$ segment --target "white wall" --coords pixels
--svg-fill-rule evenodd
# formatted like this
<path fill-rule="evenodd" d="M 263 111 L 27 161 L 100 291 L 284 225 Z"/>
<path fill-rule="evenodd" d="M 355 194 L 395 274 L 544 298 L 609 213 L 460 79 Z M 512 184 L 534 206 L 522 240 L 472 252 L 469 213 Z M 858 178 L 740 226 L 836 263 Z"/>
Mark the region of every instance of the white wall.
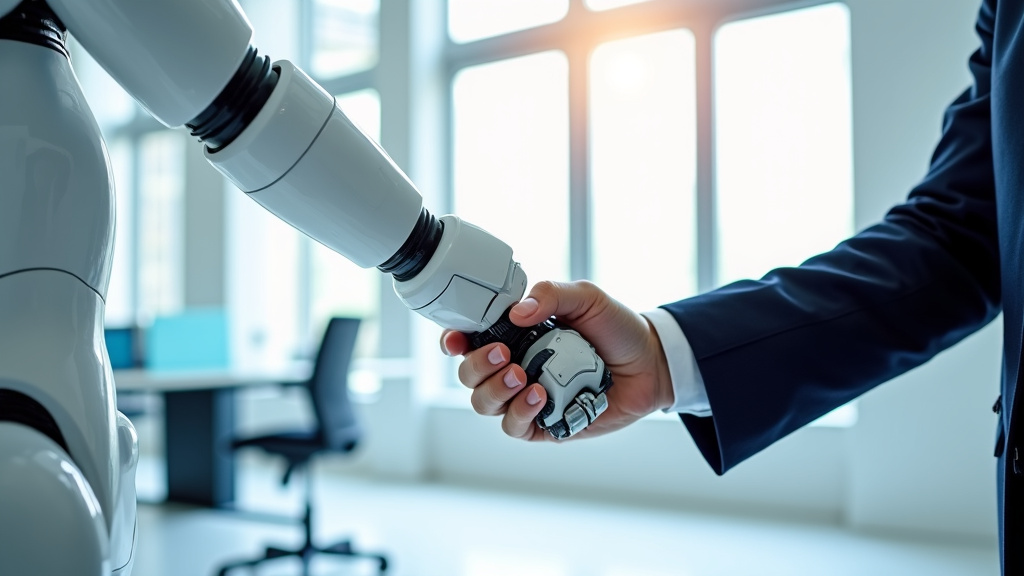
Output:
<path fill-rule="evenodd" d="M 472 414 L 465 398 L 424 405 L 420 393 L 432 387 L 423 370 L 410 379 L 401 375 L 386 380 L 381 398 L 363 406 L 369 434 L 364 451 L 355 462 L 337 465 L 346 471 L 394 477 L 472 483 L 534 491 L 593 496 L 608 500 L 834 520 L 862 529 L 943 533 L 991 541 L 995 532 L 994 460 L 991 456 L 995 420 L 989 409 L 997 393 L 1000 327 L 992 326 L 926 365 L 868 394 L 859 403 L 859 421 L 852 429 L 810 428 L 797 432 L 720 478 L 712 474 L 678 421 L 668 417 L 645 420 L 620 433 L 592 441 L 554 445 L 526 444 L 503 437 L 497 420 Z M 870 224 L 904 196 L 924 172 L 940 130 L 942 109 L 968 84 L 966 60 L 977 44 L 972 28 L 979 0 L 851 0 L 856 217 L 859 228 Z M 436 365 L 438 330 L 404 316 L 396 326 L 382 328 L 395 339 L 414 333 L 412 349 Z M 283 415 L 281 399 L 258 397 L 243 404 L 242 427 L 260 427 L 267 417 Z M 395 344 L 388 356 L 395 356 L 404 346 Z"/>

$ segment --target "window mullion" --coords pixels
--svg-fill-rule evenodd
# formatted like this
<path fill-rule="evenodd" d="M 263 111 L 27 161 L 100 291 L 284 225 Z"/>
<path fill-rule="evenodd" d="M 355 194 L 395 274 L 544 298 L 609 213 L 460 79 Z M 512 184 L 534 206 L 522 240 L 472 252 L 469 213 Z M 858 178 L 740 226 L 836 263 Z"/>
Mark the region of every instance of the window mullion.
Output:
<path fill-rule="evenodd" d="M 141 281 L 141 261 L 142 257 L 139 242 L 142 217 L 140 196 L 141 176 L 139 167 L 140 161 L 140 137 L 135 134 L 127 135 L 128 144 L 129 166 L 129 192 L 132 196 L 131 201 L 131 225 L 132 241 L 128 243 L 130 251 L 129 259 L 131 263 L 130 296 L 133 322 L 137 325 L 142 325 L 143 316 L 140 305 Z"/>
<path fill-rule="evenodd" d="M 567 51 L 569 74 L 569 169 L 569 242 L 570 278 L 575 279 L 590 278 L 590 201 L 589 98 L 589 45 Z"/>
<path fill-rule="evenodd" d="M 697 154 L 696 185 L 697 219 L 697 286 L 699 293 L 709 290 L 717 284 L 716 274 L 717 268 L 715 199 L 714 189 L 713 84 L 713 62 L 712 45 L 714 26 L 709 23 L 691 28 L 695 38 L 696 102 L 697 118 L 696 122 Z"/>

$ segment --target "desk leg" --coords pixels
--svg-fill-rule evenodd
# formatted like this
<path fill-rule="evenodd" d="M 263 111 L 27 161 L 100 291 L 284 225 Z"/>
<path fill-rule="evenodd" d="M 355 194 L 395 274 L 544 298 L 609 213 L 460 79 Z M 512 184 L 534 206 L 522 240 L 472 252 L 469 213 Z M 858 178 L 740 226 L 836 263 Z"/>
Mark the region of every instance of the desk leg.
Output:
<path fill-rule="evenodd" d="M 167 475 L 167 501 L 214 507 L 224 507 L 234 501 L 234 464 L 230 443 L 234 428 L 235 407 L 233 389 L 222 389 L 169 392 L 165 393 L 165 431 Z"/>

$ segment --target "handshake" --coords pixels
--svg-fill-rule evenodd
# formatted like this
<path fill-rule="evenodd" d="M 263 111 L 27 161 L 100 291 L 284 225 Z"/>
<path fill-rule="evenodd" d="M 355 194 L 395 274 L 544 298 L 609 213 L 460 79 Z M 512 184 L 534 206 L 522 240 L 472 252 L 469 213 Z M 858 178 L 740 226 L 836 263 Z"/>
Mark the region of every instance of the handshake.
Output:
<path fill-rule="evenodd" d="M 465 356 L 457 371 L 462 384 L 472 390 L 471 401 L 474 410 L 483 415 L 502 416 L 502 430 L 509 436 L 533 441 L 591 437 L 618 430 L 655 411 L 670 407 L 675 400 L 667 361 L 656 331 L 643 316 L 619 303 L 589 281 L 567 283 L 539 282 L 526 298 L 510 308 L 504 317 L 488 330 L 471 335 L 448 329 L 441 334 L 441 347 L 444 354 Z"/>

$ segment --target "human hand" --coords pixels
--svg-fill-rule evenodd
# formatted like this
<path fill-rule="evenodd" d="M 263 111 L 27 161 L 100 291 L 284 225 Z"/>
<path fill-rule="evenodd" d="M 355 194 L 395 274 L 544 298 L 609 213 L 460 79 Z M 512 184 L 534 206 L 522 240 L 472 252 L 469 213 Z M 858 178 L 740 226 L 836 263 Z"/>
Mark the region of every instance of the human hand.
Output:
<path fill-rule="evenodd" d="M 593 345 L 612 374 L 614 385 L 607 391 L 608 407 L 594 422 L 571 438 L 593 437 L 620 429 L 648 414 L 672 405 L 674 398 L 666 359 L 656 332 L 644 317 L 615 300 L 591 282 L 581 281 L 566 283 L 545 281 L 537 284 L 526 298 L 511 308 L 508 318 L 516 325 L 526 327 L 538 324 L 553 316 L 576 331 Z M 467 334 L 446 329 L 441 336 L 441 348 L 447 355 L 464 355 L 458 371 L 460 381 L 472 391 L 471 402 L 476 412 L 485 415 L 502 415 L 502 429 L 509 436 L 534 441 L 555 439 L 538 425 L 534 420 L 546 402 L 547 393 L 539 383 L 526 383 L 526 373 L 521 366 L 510 363 L 510 349 L 499 341 L 471 351 Z"/>

